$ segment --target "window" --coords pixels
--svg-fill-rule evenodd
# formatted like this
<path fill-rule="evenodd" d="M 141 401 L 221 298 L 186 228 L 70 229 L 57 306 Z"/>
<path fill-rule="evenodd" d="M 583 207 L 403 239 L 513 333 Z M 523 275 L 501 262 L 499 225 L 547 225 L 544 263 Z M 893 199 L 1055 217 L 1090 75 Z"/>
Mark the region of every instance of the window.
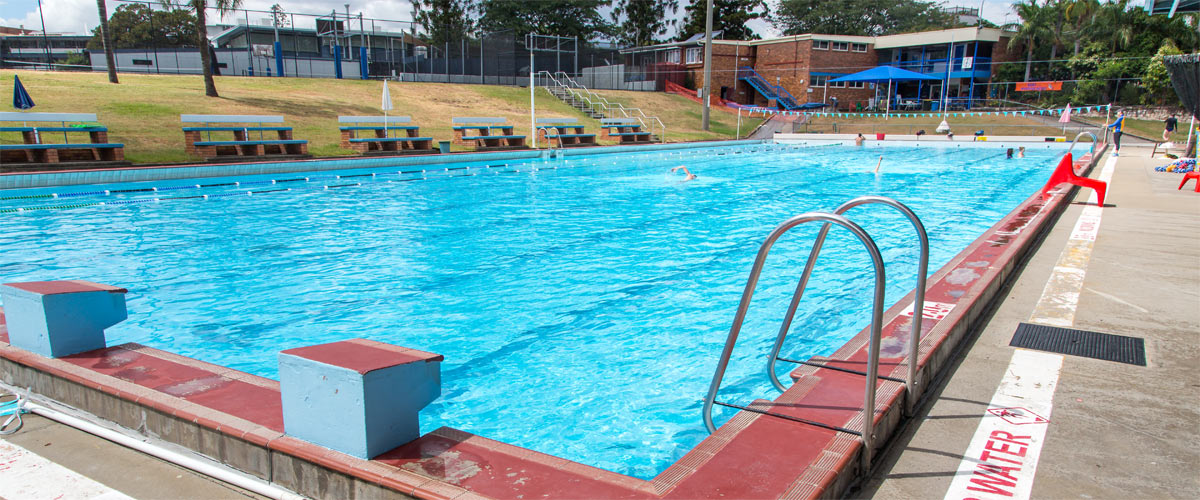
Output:
<path fill-rule="evenodd" d="M 826 86 L 829 76 L 814 76 L 816 75 L 810 77 L 809 87 L 822 87 Z"/>
<path fill-rule="evenodd" d="M 821 40 L 813 40 L 812 44 L 812 48 L 818 50 L 829 50 L 829 41 Z"/>
<path fill-rule="evenodd" d="M 680 50 L 670 50 L 665 53 L 665 62 L 678 64 L 680 60 Z"/>
<path fill-rule="evenodd" d="M 867 50 L 867 45 L 862 43 L 856 43 L 852 44 L 852 50 L 855 52 L 866 52 Z"/>
<path fill-rule="evenodd" d="M 829 87 L 832 88 L 844 88 L 846 87 L 846 83 L 844 82 L 829 82 Z"/>
<path fill-rule="evenodd" d="M 131 64 L 137 65 L 152 66 L 153 64 L 152 60 L 146 59 L 133 59 Z"/>
<path fill-rule="evenodd" d="M 865 82 L 858 81 L 860 82 L 848 82 L 847 85 L 848 88 L 857 89 L 861 89 L 865 88 Z"/>
<path fill-rule="evenodd" d="M 837 51 L 847 51 L 849 48 L 849 44 L 846 42 L 838 42 L 834 41 L 836 42 L 832 42 L 832 50 Z"/>
<path fill-rule="evenodd" d="M 686 64 L 695 64 L 702 63 L 702 47 L 694 47 L 686 49 Z"/>

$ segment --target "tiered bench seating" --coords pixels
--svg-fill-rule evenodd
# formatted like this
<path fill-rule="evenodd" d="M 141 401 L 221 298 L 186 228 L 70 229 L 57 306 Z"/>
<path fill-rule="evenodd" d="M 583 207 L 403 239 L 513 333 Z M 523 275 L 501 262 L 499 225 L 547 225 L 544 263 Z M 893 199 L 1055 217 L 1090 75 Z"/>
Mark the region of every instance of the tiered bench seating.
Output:
<path fill-rule="evenodd" d="M 298 157 L 307 156 L 307 141 L 292 139 L 292 127 L 278 126 L 264 126 L 271 123 L 280 124 L 285 120 L 281 115 L 211 115 L 185 114 L 180 116 L 182 123 L 199 123 L 201 126 L 184 126 L 185 146 L 188 153 L 209 159 L 250 158 L 268 156 L 279 156 Z M 223 133 L 228 132 L 233 134 L 233 140 L 213 140 L 212 136 L 214 132 Z M 276 137 L 270 137 L 266 133 L 273 133 Z"/>
<path fill-rule="evenodd" d="M 546 138 L 552 147 L 596 146 L 596 135 L 584 133 L 584 126 L 575 118 L 547 118 L 545 119 L 537 119 L 535 123 L 539 135 Z"/>
<path fill-rule="evenodd" d="M 123 144 L 108 143 L 107 128 L 96 124 L 98 115 L 90 113 L 40 113 L 0 112 L 0 134 L 19 134 L 21 143 L 0 143 L 0 164 L 19 164 L 23 165 L 77 162 L 93 163 L 102 162 L 124 162 Z M 71 143 L 69 138 L 71 133 L 88 133 L 88 141 Z M 60 133 L 64 143 L 46 143 L 47 138 L 57 139 Z M 54 123 L 41 127 L 38 123 Z"/>
<path fill-rule="evenodd" d="M 433 148 L 433 139 L 429 137 L 419 137 L 419 126 L 404 125 L 412 122 L 410 116 L 339 116 L 338 121 L 347 125 L 339 127 L 341 135 L 341 146 L 365 154 L 414 153 L 432 153 L 437 151 Z M 402 131 L 404 136 L 392 135 Z"/>
<path fill-rule="evenodd" d="M 474 146 L 476 150 L 521 149 L 529 148 L 525 143 L 526 135 L 514 135 L 514 126 L 506 123 L 506 119 L 501 117 L 456 117 L 451 120 L 454 133 L 453 143 L 470 146 Z"/>
<path fill-rule="evenodd" d="M 655 142 L 651 133 L 641 129 L 641 124 L 637 119 L 629 118 L 606 118 L 601 120 L 601 137 L 607 139 L 618 139 L 621 144 L 642 144 Z"/>

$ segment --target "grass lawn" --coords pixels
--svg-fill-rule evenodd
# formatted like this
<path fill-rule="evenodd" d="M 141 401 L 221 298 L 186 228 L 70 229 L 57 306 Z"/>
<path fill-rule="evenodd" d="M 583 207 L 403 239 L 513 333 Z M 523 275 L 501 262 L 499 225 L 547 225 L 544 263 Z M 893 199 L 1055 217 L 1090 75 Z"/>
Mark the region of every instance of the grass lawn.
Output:
<path fill-rule="evenodd" d="M 351 155 L 355 152 L 339 147 L 338 115 L 383 115 L 379 108 L 382 84 L 378 81 L 286 78 L 215 77 L 220 99 L 203 96 L 203 79 L 197 76 L 121 74 L 119 86 L 109 84 L 104 73 L 0 71 L 0 81 L 10 82 L 12 73 L 18 74 L 37 106 L 30 111 L 96 113 L 100 123 L 108 127 L 110 141 L 125 144 L 125 158 L 136 163 L 167 163 L 199 160 L 185 153 L 179 114 L 284 115 L 285 125 L 293 127 L 295 138 L 308 140 L 310 153 L 316 156 Z M 445 141 L 452 137 L 451 118 L 467 116 L 502 116 L 514 124 L 516 134 L 529 135 L 529 89 L 516 87 L 430 83 L 389 82 L 394 106 L 391 115 L 411 115 L 422 135 Z M 606 91 L 600 93 L 660 117 L 666 126 L 667 142 L 734 138 L 737 116 L 714 110 L 709 131 L 700 130 L 700 107 L 695 103 L 679 96 L 662 93 Z M 599 121 L 589 118 L 539 88 L 535 98 L 539 117 L 578 117 L 590 133 L 599 133 Z M 0 133 L 0 143 L 19 143 L 21 139 L 17 134 Z M 743 120 L 743 135 L 762 120 Z M 470 150 L 456 145 L 455 150 Z"/>

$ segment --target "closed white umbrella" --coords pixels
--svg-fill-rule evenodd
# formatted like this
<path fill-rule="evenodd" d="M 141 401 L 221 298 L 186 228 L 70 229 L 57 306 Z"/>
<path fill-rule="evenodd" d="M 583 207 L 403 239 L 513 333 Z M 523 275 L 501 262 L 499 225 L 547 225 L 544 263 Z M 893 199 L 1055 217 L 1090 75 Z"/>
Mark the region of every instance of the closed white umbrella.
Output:
<path fill-rule="evenodd" d="M 388 81 L 385 79 L 383 83 L 383 88 L 381 108 L 384 112 L 385 121 L 384 122 L 385 136 L 388 136 L 388 111 L 393 110 L 393 105 L 388 88 Z"/>

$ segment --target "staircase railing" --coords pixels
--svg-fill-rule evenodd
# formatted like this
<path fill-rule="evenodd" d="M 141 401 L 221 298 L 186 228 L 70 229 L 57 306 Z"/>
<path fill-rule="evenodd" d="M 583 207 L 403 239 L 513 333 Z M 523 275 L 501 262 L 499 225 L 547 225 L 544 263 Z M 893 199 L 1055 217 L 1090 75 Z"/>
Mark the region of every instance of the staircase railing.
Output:
<path fill-rule="evenodd" d="M 738 78 L 745 80 L 761 94 L 770 99 L 775 99 L 780 106 L 787 110 L 799 109 L 799 104 L 789 91 L 785 88 L 779 85 L 772 85 L 763 77 L 750 67 L 742 67 L 738 69 Z"/>
<path fill-rule="evenodd" d="M 563 72 L 550 73 L 542 70 L 537 76 L 545 79 L 542 86 L 549 90 L 550 84 L 567 91 L 576 99 L 585 102 L 589 108 L 601 113 L 605 118 L 628 118 L 638 120 L 644 129 L 657 136 L 659 140 L 665 140 L 665 125 L 658 117 L 646 115 L 640 108 L 627 108 L 623 104 L 610 102 L 602 96 L 573 80 L 570 76 Z"/>

